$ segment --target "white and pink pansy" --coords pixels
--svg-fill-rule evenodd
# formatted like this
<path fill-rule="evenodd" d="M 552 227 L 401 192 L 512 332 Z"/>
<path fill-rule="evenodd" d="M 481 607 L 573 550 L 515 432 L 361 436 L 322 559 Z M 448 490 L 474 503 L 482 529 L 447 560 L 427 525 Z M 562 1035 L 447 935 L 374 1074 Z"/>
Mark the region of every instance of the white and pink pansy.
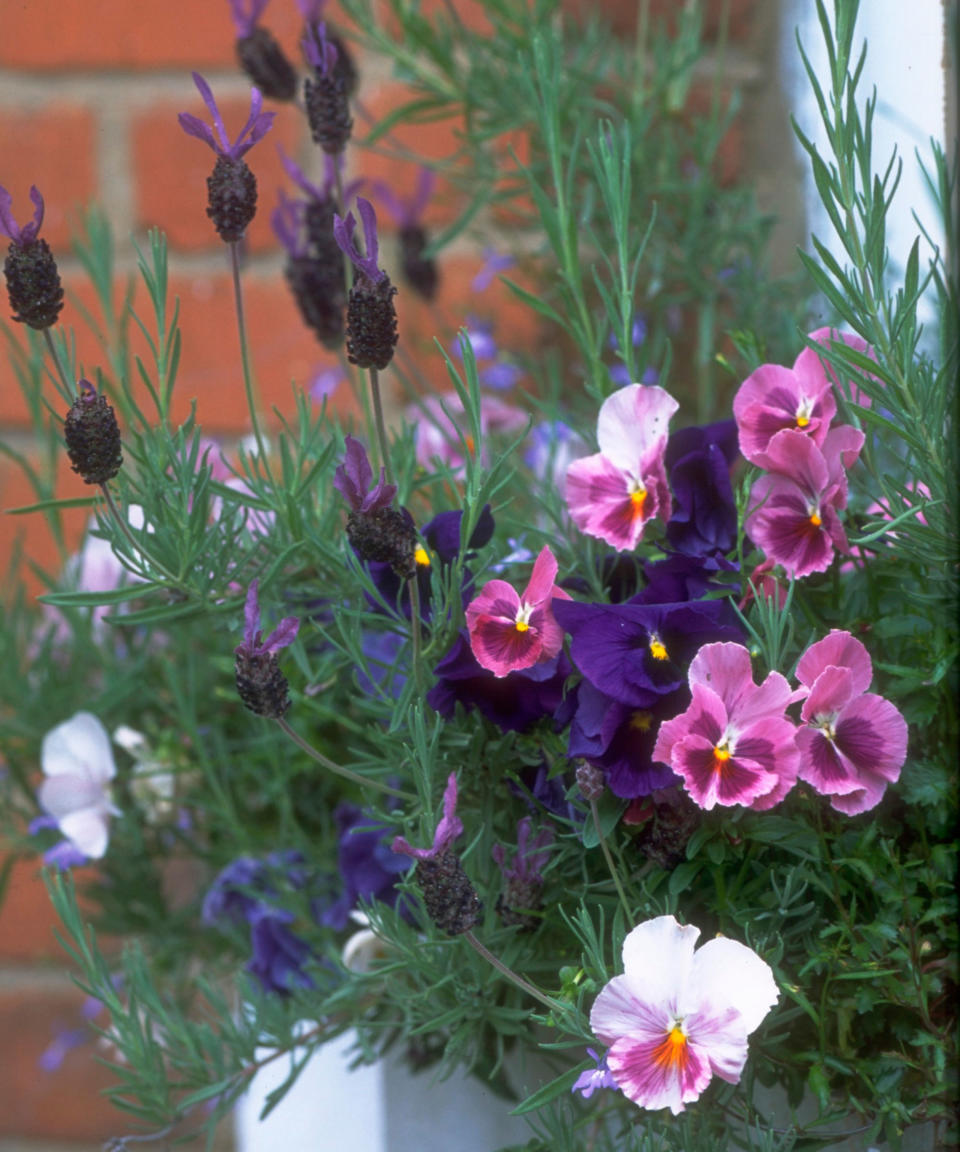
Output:
<path fill-rule="evenodd" d="M 660 387 L 630 384 L 608 397 L 601 406 L 596 430 L 600 453 L 572 462 L 566 473 L 565 499 L 573 521 L 582 532 L 601 539 L 618 550 L 633 550 L 642 537 L 646 524 L 655 517 L 667 521 L 671 511 L 671 497 L 664 464 L 669 422 L 679 406 L 676 400 Z"/>
<path fill-rule="evenodd" d="M 864 645 L 846 631 L 834 630 L 807 650 L 798 662 L 797 673 L 805 698 L 801 714 L 802 725 L 796 739 L 801 758 L 798 776 L 828 798 L 833 808 L 850 816 L 873 809 L 880 801 L 888 784 L 897 781 L 907 754 L 908 727 L 900 711 L 888 700 L 868 691 L 872 677 L 872 663 Z"/>
<path fill-rule="evenodd" d="M 623 948 L 624 974 L 613 978 L 601 991 L 591 1010 L 591 1030 L 608 1048 L 605 1064 L 621 1092 L 643 1109 L 669 1108 L 676 1116 L 701 1095 L 715 1075 L 730 1083 L 738 1083 L 747 1057 L 747 1039 L 775 1005 L 780 995 L 770 966 L 747 946 L 723 937 L 714 938 L 695 951 L 699 928 L 681 925 L 669 914 L 639 924 L 625 938 Z"/>
<path fill-rule="evenodd" d="M 735 643 L 716 643 L 704 645 L 691 662 L 688 675 L 693 700 L 686 712 L 661 724 L 651 757 L 670 766 L 683 780 L 684 787 L 696 804 L 705 810 L 737 804 L 765 810 L 780 802 L 796 783 L 800 756 L 795 743 L 796 729 L 785 714 L 787 706 L 798 698 L 782 675 L 772 671 L 760 685 L 754 684 L 749 650 Z"/>
<path fill-rule="evenodd" d="M 38 793 L 39 802 L 74 848 L 87 859 L 101 859 L 106 852 L 109 836 L 109 818 L 121 814 L 110 799 L 110 783 L 117 773 L 109 737 L 100 720 L 90 712 L 81 711 L 47 733 L 42 743 L 41 764 L 45 776 Z"/>
<path fill-rule="evenodd" d="M 564 631 L 555 620 L 551 608 L 552 599 L 570 600 L 570 595 L 554 583 L 559 565 L 546 545 L 537 557 L 527 586 L 520 596 L 507 581 L 496 579 L 488 582 L 465 610 L 471 648 L 479 664 L 499 677 L 553 658 L 563 646 Z"/>

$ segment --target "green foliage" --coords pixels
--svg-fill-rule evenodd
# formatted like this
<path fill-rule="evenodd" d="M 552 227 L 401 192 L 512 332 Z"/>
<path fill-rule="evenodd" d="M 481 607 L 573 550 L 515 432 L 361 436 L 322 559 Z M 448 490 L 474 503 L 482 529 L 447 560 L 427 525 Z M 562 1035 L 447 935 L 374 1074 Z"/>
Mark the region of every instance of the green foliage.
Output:
<path fill-rule="evenodd" d="M 874 657 L 875 685 L 908 719 L 911 745 L 901 779 L 872 813 L 848 819 L 801 783 L 775 811 L 701 810 L 670 853 L 651 845 L 658 827 L 640 805 L 605 794 L 595 807 L 583 801 L 563 734 L 549 720 L 515 733 L 462 706 L 444 720 L 426 698 L 464 623 L 464 593 L 495 577 L 523 586 L 532 556 L 549 543 L 576 598 L 611 600 L 610 553 L 571 529 L 556 472 L 561 446 L 539 470 L 523 459 L 530 427 L 504 437 L 487 432 L 478 359 L 462 334 L 457 357 L 438 350 L 451 385 L 445 402 L 463 467 L 416 463 L 414 419 L 392 435 L 386 456 L 403 504 L 420 527 L 439 512 L 462 512 L 459 553 L 447 562 L 423 546 L 425 613 L 375 579 L 345 541 L 343 500 L 332 484 L 349 430 L 375 443 L 364 381 L 355 380 L 362 432 L 297 393 L 267 443 L 251 410 L 259 449 L 238 451 L 225 480 L 193 414 L 178 428 L 169 419 L 180 355 L 179 302 L 169 299 L 167 243 L 154 232 L 137 255 L 151 314 L 133 314 L 132 282 L 118 300 L 112 240 L 103 217 L 90 213 L 75 248 L 96 295 L 105 363 L 94 374 L 123 418 L 125 466 L 106 499 L 57 500 L 61 404 L 73 401 L 37 339 L 8 347 L 31 418 L 38 463 L 0 444 L 23 469 L 34 495 L 20 514 L 44 517 L 59 548 L 59 569 L 43 573 L 39 610 L 19 586 L 0 609 L 0 740 L 5 760 L 0 796 L 17 857 L 52 844 L 29 836 L 43 734 L 81 708 L 143 732 L 147 752 L 119 753 L 109 851 L 78 901 L 69 872 L 47 879 L 80 985 L 105 1006 L 117 1105 L 143 1130 L 212 1129 L 265 1062 L 289 1060 L 290 1074 L 266 1105 L 276 1108 L 320 1044 L 350 1032 L 357 1064 L 399 1049 L 413 1066 L 479 1075 L 532 1127 L 527 1151 L 794 1150 L 827 1146 L 855 1120 L 864 1139 L 897 1142 L 906 1126 L 931 1119 L 946 1140 L 955 1081 L 957 717 L 955 382 L 958 368 L 957 291 L 946 253 L 923 272 L 914 246 L 901 285 L 891 285 L 885 223 L 899 168 L 891 160 L 876 177 L 871 128 L 877 97 L 859 103 L 854 3 L 838 0 L 832 21 L 817 0 L 831 68 L 825 85 L 808 69 L 831 146 L 827 157 L 802 138 L 845 262 L 818 240 L 803 260 L 809 283 L 870 347 L 869 355 L 839 344 L 823 354 L 838 378 L 844 418 L 866 432 L 863 465 L 850 475 L 848 567 L 790 583 L 783 602 L 763 594 L 756 551 L 743 531 L 753 473 L 737 477 L 738 572 L 716 572 L 709 597 L 735 599 L 757 672 L 790 675 L 807 645 L 837 627 L 861 637 Z M 683 112 L 702 48 L 686 5 L 675 37 L 641 22 L 636 46 L 619 43 L 595 21 L 575 29 L 558 17 L 556 0 L 486 0 L 491 35 L 471 34 L 450 10 L 427 21 L 414 0 L 389 0 L 392 31 L 375 19 L 372 0 L 342 0 L 358 41 L 382 54 L 413 91 L 408 104 L 370 129 L 363 145 L 390 153 L 393 126 L 460 117 L 460 151 L 442 171 L 469 193 L 464 213 L 430 245 L 437 253 L 458 236 L 483 242 L 491 210 L 506 213 L 519 264 L 511 284 L 515 302 L 546 320 L 549 348 L 527 355 L 529 420 L 592 429 L 616 359 L 634 380 L 654 368 L 699 421 L 727 415 L 732 387 L 766 359 L 791 359 L 801 312 L 797 286 L 773 283 L 762 270 L 766 227 L 742 190 L 721 188 L 711 168 L 733 106 L 694 119 Z M 682 1116 L 641 1112 L 618 1092 L 582 1099 L 569 1091 L 585 1064 L 592 1001 L 621 965 L 622 940 L 639 921 L 666 914 L 750 945 L 776 970 L 781 1001 L 751 1039 L 751 1057 L 740 1085 L 715 1083 Z M 369 827 L 428 846 L 442 818 L 442 792 L 451 773 L 459 783 L 457 856 L 484 904 L 475 939 L 444 936 L 431 924 L 412 872 L 401 879 L 399 904 L 361 900 L 372 938 L 369 964 L 346 963 L 357 927 L 338 911 L 340 821 L 355 807 Z M 222 869 L 241 857 L 263 862 L 266 888 L 248 887 L 305 946 L 305 985 L 267 993 L 250 972 L 250 925 L 204 917 L 204 898 Z M 286 616 L 301 620 L 297 639 L 277 657 L 291 687 L 290 733 L 242 708 L 233 679 L 233 650 L 244 638 L 244 596 L 257 578 L 264 637 Z M 520 819 L 552 832 L 540 890 L 521 925 L 504 918 L 505 878 L 493 851 L 515 854 Z M 123 570 L 112 590 L 94 592 L 66 545 L 65 512 L 94 507 L 85 549 L 106 546 Z M 955 173 L 936 149 L 927 176 L 944 209 L 955 192 Z M 619 557 L 626 584 L 664 550 L 653 527 L 637 555 Z M 933 297 L 941 310 L 936 346 L 919 331 L 917 302 Z M 77 367 L 72 333 L 55 333 L 51 346 L 70 377 Z M 491 543 L 470 545 L 488 504 L 498 525 Z M 130 324 L 146 338 L 150 357 L 130 364 Z M 764 1104 L 769 1087 L 785 1096 L 789 1123 Z M 120 956 L 100 950 L 101 933 L 124 940 Z M 504 138 L 515 141 L 516 162 L 503 177 Z"/>

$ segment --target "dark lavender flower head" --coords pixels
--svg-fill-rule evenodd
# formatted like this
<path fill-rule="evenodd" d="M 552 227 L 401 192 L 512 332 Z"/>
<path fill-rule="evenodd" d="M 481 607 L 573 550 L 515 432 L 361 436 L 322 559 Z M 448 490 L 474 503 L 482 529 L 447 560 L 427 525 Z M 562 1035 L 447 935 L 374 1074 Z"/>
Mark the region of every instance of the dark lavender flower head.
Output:
<path fill-rule="evenodd" d="M 244 610 L 245 627 L 243 643 L 235 648 L 235 653 L 251 657 L 275 653 L 293 643 L 297 635 L 299 627 L 299 619 L 292 617 L 283 619 L 265 641 L 261 638 L 260 610 L 258 600 L 258 586 L 259 582 L 258 578 L 252 581 L 249 587 Z"/>
<path fill-rule="evenodd" d="M 457 796 L 457 783 L 455 773 L 450 773 L 443 797 L 443 815 L 435 831 L 433 841 L 429 848 L 415 848 L 402 836 L 395 837 L 391 846 L 393 852 L 411 857 L 419 861 L 434 860 L 446 852 L 463 830 L 463 823 L 456 814 Z"/>
<path fill-rule="evenodd" d="M 243 38 L 251 35 L 263 12 L 270 0 L 228 0 L 231 17 L 238 38 Z"/>
<path fill-rule="evenodd" d="M 461 631 L 449 652 L 433 670 L 439 682 L 427 694 L 427 703 L 444 718 L 454 717 L 458 703 L 468 710 L 475 708 L 503 731 L 525 731 L 541 720 L 554 714 L 562 702 L 565 682 L 573 670 L 563 651 L 550 659 L 499 678 L 481 666 L 474 657 L 466 631 Z"/>
<path fill-rule="evenodd" d="M 547 827 L 542 828 L 535 836 L 531 836 L 532 818 L 528 816 L 519 821 L 517 827 L 517 850 L 511 865 L 506 867 L 506 850 L 502 844 L 495 844 L 491 851 L 494 860 L 501 869 L 505 881 L 529 883 L 543 880 L 542 871 L 549 859 L 549 847 L 553 844 L 554 836 L 552 830 Z"/>
<path fill-rule="evenodd" d="M 374 186 L 376 192 L 398 226 L 404 228 L 421 224 L 424 211 L 428 204 L 435 185 L 435 172 L 424 166 L 420 166 L 417 187 L 412 197 L 404 199 L 396 195 L 385 182 L 377 182 Z"/>
<path fill-rule="evenodd" d="M 723 622 L 729 609 L 722 601 L 672 604 L 641 604 L 632 602 L 618 605 L 592 604 L 555 600 L 552 605 L 556 621 L 572 635 L 571 655 L 577 668 L 594 686 L 613 699 L 632 708 L 646 709 L 656 705 L 658 699 L 686 685 L 688 663 L 705 642 L 741 639 L 740 629 Z"/>
<path fill-rule="evenodd" d="M 178 118 L 180 125 L 186 133 L 203 141 L 219 156 L 234 160 L 240 160 L 271 128 L 276 113 L 262 111 L 263 98 L 260 89 L 251 88 L 251 110 L 247 122 L 232 143 L 229 139 L 220 113 L 209 85 L 199 73 L 193 72 L 193 80 L 213 120 L 213 129 L 197 117 L 185 112 L 179 113 Z"/>
<path fill-rule="evenodd" d="M 29 195 L 34 207 L 33 219 L 22 227 L 18 226 L 12 212 L 12 196 L 4 187 L 0 186 L 0 233 L 21 247 L 26 247 L 37 239 L 44 215 L 44 201 L 36 186 L 31 186 Z"/>
<path fill-rule="evenodd" d="M 379 245 L 375 210 L 370 202 L 362 197 L 357 197 L 357 208 L 363 224 L 365 256 L 361 254 L 353 239 L 357 222 L 352 212 L 348 212 L 345 217 L 334 216 L 334 236 L 338 246 L 358 271 L 373 285 L 377 284 L 386 277 L 386 272 L 378 268 Z"/>
<path fill-rule="evenodd" d="M 343 803 L 336 808 L 335 815 L 339 835 L 338 854 L 338 866 L 343 886 L 341 897 L 323 913 L 322 922 L 338 931 L 347 927 L 350 912 L 356 908 L 360 900 L 368 902 L 379 901 L 392 908 L 396 903 L 398 894 L 395 886 L 398 875 L 408 870 L 408 863 L 390 848 L 390 830 L 355 805 Z"/>
<path fill-rule="evenodd" d="M 373 472 L 365 449 L 361 442 L 348 435 L 345 438 L 345 462 L 336 468 L 333 485 L 347 501 L 354 513 L 368 514 L 390 507 L 397 492 L 397 486 L 385 483 L 385 469 L 381 467 L 380 480 L 371 488 Z"/>

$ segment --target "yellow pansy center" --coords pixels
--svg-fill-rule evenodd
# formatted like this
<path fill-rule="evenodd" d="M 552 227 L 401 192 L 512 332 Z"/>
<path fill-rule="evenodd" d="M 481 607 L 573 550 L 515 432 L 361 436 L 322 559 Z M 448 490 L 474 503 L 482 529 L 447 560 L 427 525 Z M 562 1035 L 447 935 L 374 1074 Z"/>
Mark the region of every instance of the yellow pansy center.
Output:
<path fill-rule="evenodd" d="M 424 567 L 431 567 L 431 562 L 429 556 L 425 548 L 419 546 L 415 549 L 414 556 L 415 563 L 419 566 Z"/>
<path fill-rule="evenodd" d="M 650 636 L 649 649 L 651 655 L 655 660 L 662 661 L 666 660 L 668 656 L 667 650 L 664 644 L 658 635 L 654 634 Z"/>
<path fill-rule="evenodd" d="M 515 619 L 515 628 L 517 632 L 522 633 L 528 631 L 530 626 L 529 621 L 533 608 L 533 604 L 522 603 Z"/>
<path fill-rule="evenodd" d="M 722 739 L 713 749 L 714 759 L 714 771 L 722 774 L 732 754 L 726 739 Z"/>
<path fill-rule="evenodd" d="M 635 520 L 642 517 L 647 494 L 647 492 L 640 481 L 633 481 L 636 486 L 629 494 L 630 504 L 630 515 Z"/>
<path fill-rule="evenodd" d="M 647 711 L 637 710 L 632 712 L 629 721 L 629 727 L 633 730 L 643 732 L 649 731 L 652 726 L 653 720 L 653 714 Z"/>
<path fill-rule="evenodd" d="M 804 397 L 799 404 L 796 416 L 796 426 L 801 429 L 806 428 L 810 423 L 814 402 L 813 398 Z"/>

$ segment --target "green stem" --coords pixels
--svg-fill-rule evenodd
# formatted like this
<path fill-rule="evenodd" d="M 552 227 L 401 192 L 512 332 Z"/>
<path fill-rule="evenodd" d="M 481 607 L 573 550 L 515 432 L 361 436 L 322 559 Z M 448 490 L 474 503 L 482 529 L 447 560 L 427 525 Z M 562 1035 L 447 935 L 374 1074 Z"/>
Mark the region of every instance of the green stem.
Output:
<path fill-rule="evenodd" d="M 566 1006 L 543 993 L 530 983 L 511 969 L 498 958 L 483 944 L 478 939 L 470 929 L 461 935 L 474 949 L 481 956 L 514 985 L 537 1000 L 553 1013 L 566 1014 Z"/>
<path fill-rule="evenodd" d="M 149 569 L 153 568 L 165 578 L 169 584 L 188 595 L 192 595 L 191 589 L 178 577 L 144 550 L 142 543 L 137 541 L 130 529 L 129 524 L 114 500 L 112 493 L 106 481 L 100 487 L 113 519 L 120 531 L 131 547 L 135 558 L 145 559 L 147 563 L 140 566 L 149 577 Z"/>
<path fill-rule="evenodd" d="M 250 362 L 249 351 L 244 314 L 243 299 L 240 275 L 239 241 L 230 241 L 228 245 L 230 252 L 237 325 L 241 355 L 243 377 L 247 403 L 259 457 L 262 462 L 267 477 L 272 481 L 270 467 L 257 413 L 257 405 Z"/>
<path fill-rule="evenodd" d="M 372 788 L 405 800 L 417 800 L 416 796 L 411 793 L 363 776 L 332 761 L 314 747 L 294 730 L 283 717 L 277 717 L 276 722 L 283 732 L 303 751 L 329 771 L 364 787 Z"/>
<path fill-rule="evenodd" d="M 376 432 L 381 460 L 381 464 L 384 469 L 387 483 L 392 483 L 392 472 L 388 449 L 386 432 L 379 381 L 379 375 L 376 368 L 370 366 L 369 371 L 371 391 L 373 401 Z"/>
<path fill-rule="evenodd" d="M 628 922 L 632 919 L 633 912 L 620 881 L 618 871 L 607 843 L 602 831 L 596 800 L 591 798 L 590 805 L 595 827 L 600 845 L 622 906 L 625 912 Z"/>
<path fill-rule="evenodd" d="M 58 376 L 64 388 L 64 397 L 69 404 L 73 401 L 74 384 L 67 377 L 66 371 L 61 361 L 51 334 L 51 330 L 48 326 L 43 331 L 48 350 L 56 368 Z"/>
<path fill-rule="evenodd" d="M 416 571 L 409 581 L 411 609 L 411 657 L 413 668 L 414 682 L 417 689 L 417 697 L 421 695 L 421 683 L 420 660 L 421 647 L 420 620 L 420 603 L 418 577 Z"/>

